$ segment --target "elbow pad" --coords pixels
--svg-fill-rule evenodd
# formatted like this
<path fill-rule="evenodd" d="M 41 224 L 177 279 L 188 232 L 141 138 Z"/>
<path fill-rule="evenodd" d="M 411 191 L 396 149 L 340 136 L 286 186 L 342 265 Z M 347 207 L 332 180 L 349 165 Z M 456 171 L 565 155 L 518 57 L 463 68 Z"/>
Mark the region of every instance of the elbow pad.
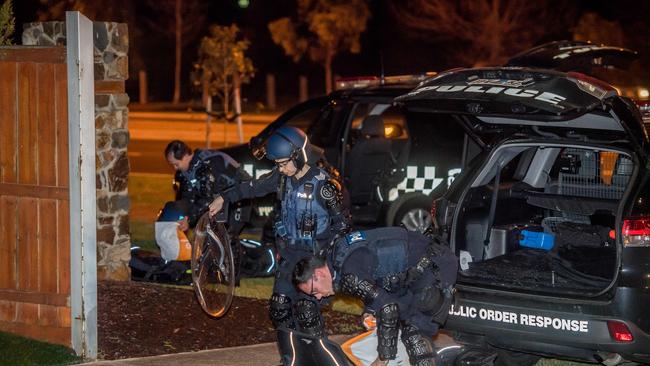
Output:
<path fill-rule="evenodd" d="M 379 295 L 379 290 L 377 286 L 373 284 L 366 280 L 359 280 L 358 276 L 349 273 L 343 275 L 341 279 L 341 289 L 343 293 L 359 298 L 363 301 L 365 305 L 371 304 Z"/>

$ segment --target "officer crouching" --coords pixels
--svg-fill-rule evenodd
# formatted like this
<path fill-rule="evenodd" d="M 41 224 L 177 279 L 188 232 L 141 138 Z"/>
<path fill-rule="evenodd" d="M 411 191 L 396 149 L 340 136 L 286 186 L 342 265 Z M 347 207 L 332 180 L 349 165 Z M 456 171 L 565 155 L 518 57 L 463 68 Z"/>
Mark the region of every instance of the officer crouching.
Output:
<path fill-rule="evenodd" d="M 298 262 L 293 273 L 293 281 L 299 290 L 318 299 L 341 293 L 362 299 L 367 311 L 377 317 L 378 359 L 374 364 L 383 364 L 396 357 L 398 330 L 402 331 L 401 337 L 412 365 L 425 366 L 436 364 L 436 354 L 432 338 L 446 319 L 451 302 L 458 269 L 458 260 L 448 247 L 419 233 L 411 232 L 399 227 L 392 227 L 353 232 L 337 240 L 330 251 L 323 256 L 313 256 Z"/>

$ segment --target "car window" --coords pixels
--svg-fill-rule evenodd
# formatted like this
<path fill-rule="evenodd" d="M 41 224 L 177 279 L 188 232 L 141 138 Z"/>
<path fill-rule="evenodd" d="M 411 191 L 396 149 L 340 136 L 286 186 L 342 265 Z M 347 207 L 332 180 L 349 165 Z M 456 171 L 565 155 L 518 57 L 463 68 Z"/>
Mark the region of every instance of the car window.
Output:
<path fill-rule="evenodd" d="M 448 159 L 457 160 L 459 165 L 463 151 L 464 132 L 461 126 L 453 121 L 449 115 L 428 113 L 410 112 L 406 114 L 407 127 L 411 138 L 411 158 L 415 161 L 428 161 L 432 159 Z"/>
<path fill-rule="evenodd" d="M 409 134 L 407 130 L 406 123 L 406 118 L 403 111 L 399 107 L 391 106 L 382 115 L 384 121 L 385 129 L 385 133 L 386 137 L 392 140 L 403 140 L 409 138 Z"/>
<path fill-rule="evenodd" d="M 319 106 L 302 112 L 290 119 L 285 122 L 284 126 L 289 126 L 296 127 L 306 132 L 307 132 L 312 123 L 316 120 L 322 108 Z"/>
<path fill-rule="evenodd" d="M 308 130 L 308 134 L 312 143 L 322 148 L 332 148 L 336 146 L 340 135 L 341 127 L 347 120 L 346 116 L 349 112 L 350 104 L 345 102 L 332 102 L 321 111 L 313 124 Z"/>
<path fill-rule="evenodd" d="M 311 125 L 317 118 L 320 112 L 326 106 L 327 100 L 323 98 L 317 98 L 297 105 L 287 111 L 266 127 L 257 136 L 263 141 L 277 129 L 284 126 L 291 126 L 299 128 L 304 131 L 308 131 Z"/>
<path fill-rule="evenodd" d="M 354 131 L 359 131 L 362 127 L 362 123 L 365 118 L 370 112 L 375 104 L 358 103 L 355 108 L 352 118 L 350 129 Z"/>
<path fill-rule="evenodd" d="M 355 106 L 350 125 L 350 129 L 347 138 L 347 148 L 348 150 L 355 145 L 357 140 L 363 135 L 361 131 L 365 119 L 370 115 L 381 115 L 385 128 L 385 132 L 384 136 L 392 140 L 398 139 L 405 140 L 409 137 L 405 126 L 405 118 L 402 112 L 397 107 L 393 107 L 386 103 L 366 103 L 358 102 Z"/>

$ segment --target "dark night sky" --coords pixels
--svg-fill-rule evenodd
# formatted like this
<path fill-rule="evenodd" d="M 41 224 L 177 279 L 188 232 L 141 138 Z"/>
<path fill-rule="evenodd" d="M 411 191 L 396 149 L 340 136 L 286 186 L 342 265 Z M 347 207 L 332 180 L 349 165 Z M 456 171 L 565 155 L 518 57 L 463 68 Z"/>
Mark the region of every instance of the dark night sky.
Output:
<path fill-rule="evenodd" d="M 257 101 L 264 101 L 264 75 L 268 72 L 276 73 L 279 102 L 285 104 L 295 103 L 298 85 L 298 73 L 309 75 L 311 95 L 315 95 L 324 91 L 323 72 L 320 66 L 304 61 L 297 65 L 284 55 L 282 50 L 272 43 L 267 27 L 269 21 L 288 15 L 295 7 L 295 2 L 288 0 L 250 0 L 249 8 L 241 9 L 237 6 L 237 0 L 208 1 L 208 23 L 218 23 L 224 25 L 236 23 L 251 42 L 248 56 L 252 59 L 258 73 L 249 86 L 244 87 L 243 93 L 251 107 Z M 388 10 L 387 0 L 370 0 L 371 15 L 366 32 L 362 36 L 362 51 L 359 55 L 340 54 L 334 62 L 334 72 L 338 75 L 379 75 L 381 68 L 381 56 L 386 74 L 415 73 L 430 70 L 437 71 L 459 66 L 445 51 L 447 44 L 435 43 L 420 39 L 410 39 L 401 29 Z M 139 47 L 149 74 L 151 100 L 171 100 L 173 73 L 173 42 L 162 37 L 146 34 L 143 38 L 131 36 L 131 48 Z M 584 11 L 594 11 L 607 20 L 618 20 L 626 30 L 641 22 L 647 23 L 650 15 L 650 2 L 626 0 L 612 1 L 597 1 L 583 0 L 578 2 L 577 18 Z M 16 42 L 22 29 L 22 23 L 34 21 L 40 0 L 14 0 L 17 29 Z M 638 35 L 625 40 L 631 43 L 624 46 L 639 51 L 643 59 L 650 49 L 650 37 Z M 189 67 L 196 57 L 198 38 L 184 49 L 184 80 L 188 80 Z M 137 99 L 137 69 L 131 64 L 132 77 L 127 83 L 127 89 L 133 100 Z M 567 29 L 551 33 L 542 42 L 570 38 L 571 32 Z M 136 0 L 137 19 L 152 16 L 143 11 L 142 0 Z M 184 100 L 191 96 L 186 81 L 183 93 Z M 531 18 L 531 27 L 535 21 Z"/>

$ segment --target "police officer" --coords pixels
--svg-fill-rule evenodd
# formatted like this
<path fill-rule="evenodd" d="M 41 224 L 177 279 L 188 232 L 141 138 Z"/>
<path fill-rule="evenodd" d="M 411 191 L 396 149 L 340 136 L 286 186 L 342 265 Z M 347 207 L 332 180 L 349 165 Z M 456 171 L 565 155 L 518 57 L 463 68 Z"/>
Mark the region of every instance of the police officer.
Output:
<path fill-rule="evenodd" d="M 167 145 L 164 152 L 166 160 L 175 170 L 175 182 L 177 186 L 176 202 L 167 203 L 160 217 L 168 217 L 166 210 L 184 213 L 181 218 L 177 218 L 181 230 L 185 231 L 189 228 L 193 228 L 202 214 L 208 210 L 208 206 L 217 194 L 227 188 L 251 178 L 232 157 L 218 150 L 208 150 L 198 149 L 193 152 L 185 142 L 174 140 Z M 249 218 L 251 209 L 248 202 L 244 202 L 233 210 L 229 218 L 229 231 L 231 235 L 238 235 Z"/>
<path fill-rule="evenodd" d="M 435 365 L 436 355 L 432 339 L 446 318 L 450 305 L 458 268 L 458 260 L 448 247 L 419 233 L 408 231 L 400 227 L 392 227 L 353 232 L 336 241 L 331 250 L 323 256 L 315 256 L 299 261 L 294 270 L 293 279 L 298 289 L 319 299 L 333 295 L 338 292 L 360 298 L 366 306 L 366 312 L 374 314 L 377 320 L 378 358 L 374 364 L 382 365 L 396 357 L 398 330 L 402 331 L 401 337 L 412 365 L 422 366 Z"/>
<path fill-rule="evenodd" d="M 268 138 L 265 145 L 266 157 L 274 162 L 276 167 L 269 173 L 249 182 L 241 184 L 225 191 L 210 204 L 210 214 L 214 215 L 220 210 L 225 201 L 232 202 L 245 198 L 260 197 L 276 191 L 280 203 L 280 212 L 276 215 L 275 228 L 276 241 L 281 260 L 277 271 L 270 304 L 270 316 L 274 326 L 301 330 L 306 333 L 319 336 L 323 334 L 323 322 L 319 309 L 319 304 L 312 298 L 298 292 L 291 282 L 291 273 L 298 260 L 317 253 L 328 244 L 333 236 L 349 232 L 350 218 L 348 209 L 343 205 L 340 185 L 323 169 L 308 163 L 308 154 L 311 147 L 304 132 L 294 127 L 281 127 Z"/>

